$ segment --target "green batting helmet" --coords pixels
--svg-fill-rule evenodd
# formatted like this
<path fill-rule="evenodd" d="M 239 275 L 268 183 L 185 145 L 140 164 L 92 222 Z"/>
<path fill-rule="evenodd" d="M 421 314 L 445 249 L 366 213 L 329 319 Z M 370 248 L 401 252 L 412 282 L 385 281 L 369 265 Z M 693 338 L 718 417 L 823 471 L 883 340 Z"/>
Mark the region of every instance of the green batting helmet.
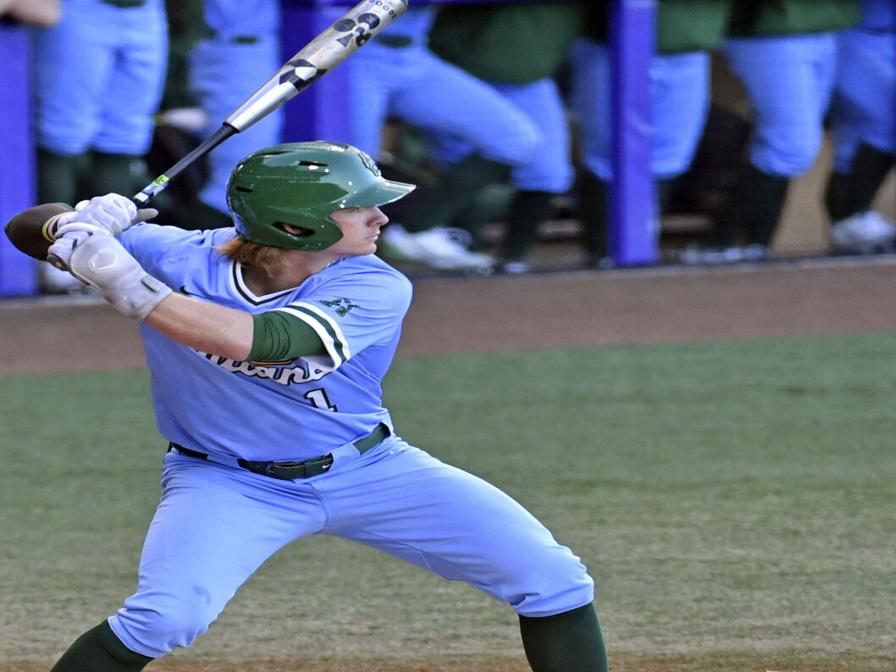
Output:
<path fill-rule="evenodd" d="M 344 208 L 378 206 L 398 200 L 415 189 L 414 185 L 384 179 L 375 163 L 367 154 L 349 145 L 316 141 L 281 144 L 258 151 L 244 158 L 231 173 L 227 187 L 227 201 L 239 235 L 252 243 L 276 247 L 312 251 L 322 250 L 336 243 L 343 236 L 340 228 L 330 216 L 333 211 Z M 300 228 L 300 233 L 289 233 L 283 225 Z"/>

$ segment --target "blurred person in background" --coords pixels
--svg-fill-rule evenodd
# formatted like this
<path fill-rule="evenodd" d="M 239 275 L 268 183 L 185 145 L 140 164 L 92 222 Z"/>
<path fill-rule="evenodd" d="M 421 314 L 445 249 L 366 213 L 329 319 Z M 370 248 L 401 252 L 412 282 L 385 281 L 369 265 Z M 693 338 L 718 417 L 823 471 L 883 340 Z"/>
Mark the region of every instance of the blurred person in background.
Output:
<path fill-rule="evenodd" d="M 38 201 L 76 203 L 95 193 L 136 193 L 152 179 L 143 159 L 152 141 L 155 114 L 160 101 L 166 75 L 168 39 L 164 0 L 62 0 L 60 21 L 34 33 L 34 76 Z M 39 267 L 40 288 L 47 293 L 81 291 L 83 285 L 44 262 Z"/>
<path fill-rule="evenodd" d="M 200 36 L 187 56 L 187 88 L 204 112 L 205 125 L 198 134 L 200 139 L 210 136 L 235 109 L 283 65 L 280 35 L 280 2 L 274 0 L 190 0 L 201 6 Z M 214 228 L 232 226 L 226 202 L 226 183 L 233 166 L 244 156 L 256 149 L 280 143 L 284 117 L 282 108 L 272 112 L 251 127 L 233 136 L 206 157 L 207 179 L 181 224 L 186 228 Z"/>
<path fill-rule="evenodd" d="M 429 38 L 430 48 L 439 56 L 492 85 L 498 92 L 524 112 L 542 134 L 529 161 L 513 167 L 511 174 L 513 193 L 503 218 L 507 227 L 497 258 L 496 271 L 521 274 L 530 270 L 528 256 L 538 241 L 539 228 L 553 213 L 552 199 L 568 192 L 572 185 L 574 172 L 571 160 L 569 124 L 565 105 L 554 75 L 567 58 L 571 43 L 580 32 L 586 9 L 582 2 L 549 4 L 528 2 L 502 5 L 483 3 L 446 7 L 441 10 Z M 490 213 L 475 196 L 491 185 L 471 183 L 462 195 L 450 196 L 446 192 L 441 199 L 422 198 L 417 201 L 420 206 L 410 219 L 428 226 L 455 225 L 464 227 L 472 234 L 474 250 L 482 245 L 481 233 Z M 454 135 L 434 138 L 433 152 L 443 165 L 457 165 L 475 152 L 473 144 Z"/>
<path fill-rule="evenodd" d="M 859 0 L 735 0 L 727 37 L 722 50 L 732 72 L 743 84 L 753 112 L 753 128 L 748 157 L 744 157 L 739 174 L 704 245 L 686 250 L 682 257 L 684 263 L 719 263 L 760 260 L 768 255 L 792 179 L 809 171 L 814 164 L 822 143 L 824 118 L 829 105 L 836 69 L 838 32 L 856 25 L 859 18 Z"/>
<path fill-rule="evenodd" d="M 831 222 L 831 241 L 834 252 L 855 253 L 872 253 L 892 250 L 896 232 L 896 226 L 871 207 L 876 195 L 896 160 L 896 4 L 891 0 L 861 0 L 862 18 L 859 26 L 842 32 L 838 37 L 837 74 L 830 115 L 830 127 L 834 148 L 834 162 L 825 193 L 825 203 Z"/>
<path fill-rule="evenodd" d="M 0 0 L 0 19 L 17 22 L 27 26 L 44 27 L 50 27 L 59 21 L 61 11 L 60 4 L 61 0 Z"/>
<path fill-rule="evenodd" d="M 188 87 L 189 58 L 195 45 L 207 32 L 203 18 L 203 0 L 165 0 L 169 30 L 168 69 L 163 93 L 155 119 L 155 125 L 152 144 L 145 160 L 154 176 L 164 174 L 176 163 L 194 149 L 205 137 L 203 133 L 207 126 L 207 116 Z M 160 212 L 160 220 L 167 224 L 187 228 L 196 226 L 192 219 L 198 194 L 207 180 L 207 159 L 193 162 L 160 194 L 154 199 L 154 204 Z"/>
<path fill-rule="evenodd" d="M 388 119 L 398 119 L 425 134 L 431 133 L 440 138 L 453 137 L 470 145 L 472 152 L 457 162 L 440 166 L 437 184 L 383 231 L 383 248 L 387 256 L 422 263 L 437 269 L 464 270 L 489 269 L 494 261 L 489 255 L 469 250 L 463 237 L 449 226 L 454 214 L 466 208 L 479 191 L 479 186 L 504 179 L 512 167 L 526 164 L 531 158 L 541 138 L 540 132 L 527 115 L 491 86 L 473 75 L 435 55 L 426 45 L 437 11 L 435 7 L 415 7 L 412 3 L 401 19 L 381 32 L 345 63 L 350 88 L 348 137 L 333 138 L 355 146 L 376 158 L 381 157 L 384 125 Z M 418 206 L 425 197 L 428 216 L 417 221 Z"/>
<path fill-rule="evenodd" d="M 657 13 L 655 54 L 650 61 L 651 129 L 651 171 L 655 179 L 655 212 L 658 220 L 671 181 L 689 168 L 700 140 L 709 108 L 709 92 L 710 52 L 721 44 L 731 9 L 730 2 L 723 0 L 660 0 Z M 588 265 L 595 268 L 612 268 L 609 219 L 609 196 L 612 179 L 612 65 L 609 45 L 610 11 L 608 6 L 593 6 L 588 22 L 587 36 L 577 41 L 572 48 L 572 106 L 581 138 L 582 163 L 579 193 L 584 244 Z"/>

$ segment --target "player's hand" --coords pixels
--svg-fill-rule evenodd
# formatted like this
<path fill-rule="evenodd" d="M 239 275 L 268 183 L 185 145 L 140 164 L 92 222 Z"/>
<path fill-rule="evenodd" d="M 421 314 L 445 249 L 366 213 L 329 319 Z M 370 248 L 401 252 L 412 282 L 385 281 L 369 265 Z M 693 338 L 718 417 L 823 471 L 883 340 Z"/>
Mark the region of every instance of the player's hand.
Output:
<path fill-rule="evenodd" d="M 55 231 L 55 242 L 47 249 L 47 260 L 50 264 L 63 271 L 70 271 L 70 260 L 74 248 L 92 234 L 111 235 L 104 228 L 96 225 L 77 222 L 72 222 L 61 226 Z"/>
<path fill-rule="evenodd" d="M 56 260 L 67 267 L 72 275 L 95 289 L 117 310 L 127 316 L 142 320 L 163 300 L 173 292 L 164 283 L 146 273 L 134 257 L 104 227 L 95 227 L 94 231 L 85 230 L 84 223 L 74 222 L 58 229 L 59 237 L 48 249 L 48 260 Z"/>
<path fill-rule="evenodd" d="M 56 221 L 54 235 L 58 238 L 61 227 L 74 222 L 102 227 L 116 237 L 135 223 L 147 221 L 159 215 L 158 211 L 152 208 L 143 208 L 138 210 L 135 204 L 128 198 L 119 194 L 111 193 L 106 195 L 79 202 L 75 207 L 75 211 L 59 216 Z"/>

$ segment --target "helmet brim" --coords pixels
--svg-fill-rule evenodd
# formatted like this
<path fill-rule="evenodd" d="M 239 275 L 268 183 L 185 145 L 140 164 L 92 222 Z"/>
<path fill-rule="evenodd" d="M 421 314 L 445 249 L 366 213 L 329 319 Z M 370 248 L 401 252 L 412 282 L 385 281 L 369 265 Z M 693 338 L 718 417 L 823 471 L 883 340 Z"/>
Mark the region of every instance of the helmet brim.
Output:
<path fill-rule="evenodd" d="M 382 179 L 346 199 L 346 207 L 368 207 L 384 205 L 397 201 L 416 189 L 416 185 L 401 182 Z"/>

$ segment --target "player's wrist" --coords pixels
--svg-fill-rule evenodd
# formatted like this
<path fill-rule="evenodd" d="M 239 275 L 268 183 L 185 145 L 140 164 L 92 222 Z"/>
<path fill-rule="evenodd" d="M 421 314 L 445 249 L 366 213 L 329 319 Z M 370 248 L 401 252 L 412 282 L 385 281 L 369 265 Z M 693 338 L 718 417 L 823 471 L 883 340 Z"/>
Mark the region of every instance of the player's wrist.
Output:
<path fill-rule="evenodd" d="M 113 292 L 104 296 L 116 310 L 127 316 L 142 322 L 165 298 L 172 294 L 172 290 L 160 280 L 145 272 L 121 291 Z"/>
<path fill-rule="evenodd" d="M 142 321 L 166 298 L 172 293 L 171 289 L 158 279 L 150 275 L 110 232 L 99 226 L 72 223 L 67 229 L 64 225 L 59 230 L 60 237 L 48 251 L 58 257 L 76 278 L 92 287 L 117 310 L 126 316 Z"/>

